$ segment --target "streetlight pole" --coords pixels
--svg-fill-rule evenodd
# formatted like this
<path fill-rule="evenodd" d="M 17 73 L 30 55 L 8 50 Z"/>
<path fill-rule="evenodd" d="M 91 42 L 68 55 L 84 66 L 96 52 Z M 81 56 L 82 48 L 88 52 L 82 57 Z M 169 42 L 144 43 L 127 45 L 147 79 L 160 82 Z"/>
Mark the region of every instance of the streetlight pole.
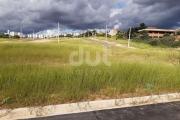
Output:
<path fill-rule="evenodd" d="M 44 29 L 43 37 L 45 40 L 45 31 Z"/>
<path fill-rule="evenodd" d="M 20 29 L 20 40 L 22 43 L 22 26 Z"/>
<path fill-rule="evenodd" d="M 96 27 L 95 29 L 95 40 L 96 38 Z"/>
<path fill-rule="evenodd" d="M 106 26 L 106 42 L 107 40 L 107 24 Z"/>
<path fill-rule="evenodd" d="M 131 35 L 131 28 L 130 26 L 129 36 L 128 45 L 128 49 L 130 47 L 130 43 Z"/>
<path fill-rule="evenodd" d="M 58 23 L 58 45 L 59 43 L 59 21 Z"/>
<path fill-rule="evenodd" d="M 33 42 L 34 40 L 34 28 L 33 30 Z"/>
<path fill-rule="evenodd" d="M 89 29 L 88 31 L 88 39 L 89 37 Z"/>

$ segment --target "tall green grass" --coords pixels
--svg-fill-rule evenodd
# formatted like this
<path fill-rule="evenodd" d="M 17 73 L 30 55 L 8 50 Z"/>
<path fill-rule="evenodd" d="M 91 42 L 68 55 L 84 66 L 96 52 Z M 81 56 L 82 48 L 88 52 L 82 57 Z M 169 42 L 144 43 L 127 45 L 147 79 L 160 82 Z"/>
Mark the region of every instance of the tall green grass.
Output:
<path fill-rule="evenodd" d="M 108 67 L 102 63 L 95 67 L 91 67 L 84 63 L 80 66 L 76 67 L 70 65 L 68 60 L 69 58 L 69 54 L 73 51 L 78 51 L 79 46 L 84 46 L 85 51 L 91 51 L 92 55 L 92 60 L 94 60 L 96 51 L 102 52 L 102 46 L 100 45 L 81 40 L 65 41 L 57 44 L 54 39 L 54 43 L 49 43 L 33 44 L 27 43 L 5 44 L 0 44 L 0 108 L 11 108 L 29 106 L 45 105 L 52 104 L 76 102 L 89 100 L 113 98 L 137 96 L 155 94 L 174 92 L 180 92 L 180 66 L 178 62 L 172 63 L 174 59 L 179 60 L 180 56 L 178 51 L 169 52 L 165 50 L 159 50 L 159 51 L 148 49 L 146 51 L 137 49 L 136 50 L 132 50 L 121 48 L 107 48 L 112 51 L 112 55 L 107 58 L 112 62 L 112 66 Z M 152 88 L 148 88 L 147 84 L 152 85 Z M 162 55 L 165 59 L 161 59 L 161 53 Z M 148 53 L 150 57 L 146 57 Z"/>
<path fill-rule="evenodd" d="M 180 90 L 180 71 L 179 66 L 175 67 L 171 67 L 157 64 L 146 64 L 136 63 L 123 62 L 114 64 L 110 68 L 102 64 L 96 67 L 90 67 L 86 65 L 83 65 L 79 67 L 61 66 L 62 67 L 54 66 L 51 67 L 47 66 L 29 65 L 19 64 L 13 65 L 1 66 L 0 71 L 1 72 L 0 81 L 1 100 L 8 98 L 5 105 L 18 107 L 19 106 L 29 106 L 50 104 L 60 103 L 75 102 L 90 99 L 89 96 L 94 94 L 99 95 L 106 95 L 107 97 L 114 98 L 122 95 L 123 94 L 129 94 L 129 97 L 134 94 L 139 95 L 148 95 L 154 93 L 154 94 L 168 92 L 176 92 Z M 153 87 L 151 93 L 145 84 L 152 84 Z"/>

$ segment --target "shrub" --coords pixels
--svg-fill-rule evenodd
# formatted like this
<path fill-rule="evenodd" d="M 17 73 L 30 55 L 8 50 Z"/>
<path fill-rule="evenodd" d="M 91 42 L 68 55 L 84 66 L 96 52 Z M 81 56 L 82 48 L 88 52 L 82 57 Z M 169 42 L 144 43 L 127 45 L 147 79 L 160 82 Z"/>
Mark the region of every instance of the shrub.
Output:
<path fill-rule="evenodd" d="M 151 40 L 150 43 L 152 46 L 158 46 L 160 43 L 160 41 L 156 39 L 155 40 Z"/>
<path fill-rule="evenodd" d="M 9 36 L 10 35 L 5 35 L 4 33 L 0 33 L 0 38 L 8 38 Z"/>
<path fill-rule="evenodd" d="M 168 46 L 172 46 L 173 45 L 175 41 L 175 37 L 173 36 L 168 36 L 160 39 L 161 44 Z"/>
<path fill-rule="evenodd" d="M 165 37 L 167 37 L 171 35 L 169 33 L 165 33 L 164 36 Z"/>
<path fill-rule="evenodd" d="M 124 37 L 124 33 L 123 32 L 119 32 L 116 36 L 116 40 L 119 39 L 125 38 Z"/>
<path fill-rule="evenodd" d="M 12 37 L 16 39 L 20 38 L 18 35 L 16 35 L 14 36 Z"/>
<path fill-rule="evenodd" d="M 67 34 L 66 37 L 73 37 L 73 35 L 71 34 Z"/>
<path fill-rule="evenodd" d="M 139 36 L 137 36 L 133 38 L 133 41 L 138 42 L 142 41 L 141 40 L 141 37 Z"/>
<path fill-rule="evenodd" d="M 180 47 L 180 41 L 175 41 L 172 45 L 172 47 Z"/>
<path fill-rule="evenodd" d="M 141 39 L 142 40 L 149 40 L 150 38 L 147 31 L 142 31 L 140 32 L 141 36 L 140 35 Z"/>

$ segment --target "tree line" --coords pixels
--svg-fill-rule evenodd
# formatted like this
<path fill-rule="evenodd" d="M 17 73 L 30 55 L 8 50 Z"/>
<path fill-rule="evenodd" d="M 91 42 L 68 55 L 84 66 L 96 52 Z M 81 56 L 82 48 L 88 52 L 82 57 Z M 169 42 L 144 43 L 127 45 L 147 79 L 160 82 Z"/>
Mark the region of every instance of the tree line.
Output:
<path fill-rule="evenodd" d="M 14 37 L 7 35 L 9 34 L 0 33 L 0 38 L 16 38 L 14 39 L 19 38 L 21 38 L 17 35 L 13 36 Z"/>

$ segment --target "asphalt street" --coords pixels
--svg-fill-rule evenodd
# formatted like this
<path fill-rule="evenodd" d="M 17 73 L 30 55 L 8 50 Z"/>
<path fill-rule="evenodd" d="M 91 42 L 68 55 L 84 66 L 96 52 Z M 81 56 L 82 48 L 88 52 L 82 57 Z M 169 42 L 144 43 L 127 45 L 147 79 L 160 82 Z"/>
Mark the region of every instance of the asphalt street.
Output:
<path fill-rule="evenodd" d="M 116 44 L 110 43 L 104 41 L 94 40 L 90 39 L 86 39 L 87 41 L 94 42 L 98 43 L 104 46 L 111 47 L 112 46 L 116 46 Z"/>
<path fill-rule="evenodd" d="M 124 108 L 113 109 L 96 111 L 82 113 L 63 115 L 49 117 L 39 118 L 29 119 L 32 120 L 180 120 L 180 102 L 170 102 L 172 103 L 167 103 L 148 105 L 134 107 Z"/>

